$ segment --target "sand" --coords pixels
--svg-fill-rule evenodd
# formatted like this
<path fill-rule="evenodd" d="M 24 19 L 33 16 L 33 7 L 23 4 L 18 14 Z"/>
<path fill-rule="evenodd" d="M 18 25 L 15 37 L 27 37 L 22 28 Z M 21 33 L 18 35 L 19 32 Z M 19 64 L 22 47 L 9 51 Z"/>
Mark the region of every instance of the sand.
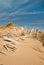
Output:
<path fill-rule="evenodd" d="M 44 47 L 42 45 L 41 42 L 35 39 L 32 39 L 32 38 L 26 38 L 24 40 L 19 40 L 20 39 L 16 40 L 17 37 L 15 37 L 13 36 L 13 38 L 9 37 L 9 40 L 14 40 L 15 45 L 12 46 L 15 46 L 16 47 L 14 52 L 10 50 L 10 48 L 7 48 L 7 50 L 5 48 L 3 48 L 3 44 L 4 44 L 4 37 L 0 37 L 0 51 L 3 51 L 6 54 L 0 53 L 0 65 L 2 64 L 2 65 L 44 65 Z M 9 45 L 11 42 L 8 43 Z M 8 38 L 7 36 L 5 38 Z M 8 29 L 7 29 L 8 30 Z M 13 42 L 13 41 L 12 41 Z M 6 42 L 7 43 L 7 42 Z M 12 45 L 12 44 L 11 45 Z"/>
<path fill-rule="evenodd" d="M 12 52 L 10 53 L 6 51 L 6 55 L 0 54 L 0 64 L 7 65 L 44 65 L 44 47 L 42 47 L 40 42 L 36 40 L 31 39 L 27 39 L 22 42 L 17 42 L 20 44 L 16 44 L 16 48 L 17 47 L 14 53 Z M 0 46 L 1 46 L 1 45 L 0 44 Z"/>

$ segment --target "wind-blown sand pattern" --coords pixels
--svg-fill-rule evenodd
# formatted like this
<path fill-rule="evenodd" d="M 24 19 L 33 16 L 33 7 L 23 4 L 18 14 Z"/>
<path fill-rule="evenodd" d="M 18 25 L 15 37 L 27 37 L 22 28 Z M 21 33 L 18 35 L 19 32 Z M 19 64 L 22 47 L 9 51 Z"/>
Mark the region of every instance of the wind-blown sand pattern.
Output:
<path fill-rule="evenodd" d="M 44 32 L 42 32 L 36 29 L 31 29 L 33 30 L 26 29 L 22 27 L 19 27 L 10 23 L 11 24 L 5 25 L 7 26 L 0 27 L 0 65 L 2 64 L 3 65 L 44 65 Z"/>

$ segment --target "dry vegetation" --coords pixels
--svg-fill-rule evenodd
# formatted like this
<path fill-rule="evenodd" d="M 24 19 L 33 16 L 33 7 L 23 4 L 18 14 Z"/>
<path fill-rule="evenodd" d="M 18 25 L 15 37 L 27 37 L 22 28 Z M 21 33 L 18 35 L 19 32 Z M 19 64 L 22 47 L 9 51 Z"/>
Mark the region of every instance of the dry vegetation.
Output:
<path fill-rule="evenodd" d="M 25 38 L 33 38 L 33 39 L 36 39 L 39 40 L 42 44 L 44 46 L 44 32 L 39 31 L 38 29 L 32 29 L 33 30 L 25 29 L 26 28 L 19 27 L 10 23 L 8 24 L 6 26 L 0 27 L 0 38 L 2 38 L 3 39 L 3 42 L 4 44 L 3 44 L 3 48 L 5 48 L 6 50 L 8 50 L 8 47 L 11 51 L 15 51 L 16 47 L 15 46 L 16 43 L 13 42 L 13 41 L 6 39 L 3 38 L 4 36 L 8 38 L 13 38 L 14 37 L 14 40 L 16 40 L 17 39 L 17 41 L 22 40 L 22 41 L 25 40 Z M 3 52 L 0 52 L 1 53 L 3 54 Z M 8 43 L 6 44 L 6 43 Z M 18 38 L 18 39 L 17 38 Z"/>
<path fill-rule="evenodd" d="M 33 30 L 26 29 L 22 27 L 17 26 L 11 23 L 6 24 L 8 25 L 2 26 L 0 28 L 0 37 L 6 36 L 9 37 L 15 36 L 16 37 L 30 37 L 34 39 L 34 38 L 40 41 L 41 42 L 42 42 L 43 47 L 44 45 L 44 32 L 40 31 L 37 29 L 31 29 Z M 3 31 L 2 32 L 2 30 L 3 30 Z"/>

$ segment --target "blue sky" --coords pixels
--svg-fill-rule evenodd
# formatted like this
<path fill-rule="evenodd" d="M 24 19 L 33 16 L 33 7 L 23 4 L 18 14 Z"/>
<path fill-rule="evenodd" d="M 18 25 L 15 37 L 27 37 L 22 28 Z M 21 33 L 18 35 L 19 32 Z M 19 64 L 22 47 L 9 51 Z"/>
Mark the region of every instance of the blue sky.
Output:
<path fill-rule="evenodd" d="M 37 28 L 43 30 L 44 30 L 44 0 L 0 0 L 0 25 L 4 25 L 9 22 L 12 22 L 18 25 L 25 26 L 28 28 Z"/>

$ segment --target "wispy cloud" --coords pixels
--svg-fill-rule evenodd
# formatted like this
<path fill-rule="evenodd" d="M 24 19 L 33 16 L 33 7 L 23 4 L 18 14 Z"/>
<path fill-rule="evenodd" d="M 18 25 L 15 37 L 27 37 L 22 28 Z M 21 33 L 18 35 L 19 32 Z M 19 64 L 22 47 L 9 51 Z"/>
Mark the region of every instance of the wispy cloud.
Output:
<path fill-rule="evenodd" d="M 35 14 L 44 14 L 44 11 L 38 11 L 38 12 L 20 12 L 20 11 L 12 12 L 12 13 L 6 13 L 6 12 L 0 13 L 0 22 L 1 20 L 7 20 L 7 19 L 10 19 L 12 15 L 13 16 L 13 19 L 11 19 L 12 20 L 14 19 L 15 20 L 15 18 L 18 18 L 16 15 L 35 15 Z M 15 16 L 16 16 L 16 17 Z"/>
<path fill-rule="evenodd" d="M 39 0 L 0 0 L 0 10 L 1 10 L 1 7 L 3 12 L 2 13 L 0 12 L 0 20 L 6 20 L 12 17 L 11 16 L 14 16 L 13 18 L 16 16 L 17 19 L 17 16 L 16 15 L 21 15 L 22 16 L 22 15 L 35 15 L 35 14 L 44 14 L 44 11 L 40 11 L 40 10 L 39 11 L 32 10 L 32 12 L 30 11 L 30 9 L 33 9 L 33 7 L 36 7 L 39 2 L 43 1 L 43 0 L 40 0 L 40 1 Z M 11 10 L 10 9 L 8 9 L 9 6 L 11 8 L 11 6 L 14 6 L 14 9 L 13 8 Z M 19 6 L 18 10 L 16 7 Z M 13 12 L 10 11 L 13 9 Z M 26 10 L 28 9 L 29 11 Z M 15 10 L 15 8 L 17 9 Z M 8 10 L 9 10 L 9 13 Z M 16 6 L 15 5 L 16 4 Z M 7 8 L 7 10 L 6 9 Z M 5 11 L 7 11 L 5 12 Z M 19 4 L 20 4 L 20 5 Z M 41 5 L 41 4 L 40 5 Z M 36 6 L 35 5 L 36 5 Z M 3 10 L 4 9 L 4 10 Z M 30 11 L 30 12 L 29 11 Z M 7 12 L 8 12 L 8 13 Z M 11 13 L 10 12 L 11 12 Z"/>
<path fill-rule="evenodd" d="M 10 13 L 2 12 L 0 14 L 0 18 L 7 17 L 9 14 Z"/>
<path fill-rule="evenodd" d="M 9 16 L 16 15 L 28 15 L 33 14 L 31 15 L 36 14 L 44 14 L 44 11 L 40 11 L 34 12 L 21 12 L 23 11 L 19 12 L 21 11 L 15 11 L 17 12 L 13 12 L 9 14 Z"/>
<path fill-rule="evenodd" d="M 13 17 L 13 14 L 12 13 L 2 12 L 0 14 L 0 22 L 6 20 L 6 21 L 9 20 L 18 20 L 20 18 L 15 17 L 17 18 Z"/>
<path fill-rule="evenodd" d="M 35 12 L 23 12 L 18 11 L 10 13 L 6 13 L 4 12 L 0 13 L 0 18 L 7 17 L 7 18 L 12 16 L 21 15 L 30 15 L 33 14 L 31 15 L 38 14 L 44 14 L 44 11 L 42 12 L 43 11 L 39 12 L 41 11 Z"/>
<path fill-rule="evenodd" d="M 6 8 L 7 7 L 9 7 L 12 8 L 10 7 L 16 4 L 19 5 L 17 4 L 22 4 L 27 2 L 29 0 L 0 0 L 0 6 Z M 12 4 L 12 5 L 11 6 L 11 4 Z"/>
<path fill-rule="evenodd" d="M 24 15 L 35 14 L 40 14 L 44 13 L 44 11 L 39 11 L 37 12 L 21 12 L 17 14 L 20 15 Z"/>
<path fill-rule="evenodd" d="M 7 7 L 11 7 L 10 2 L 5 1 L 1 0 L 3 1 L 0 0 L 0 7 L 6 8 Z"/>
<path fill-rule="evenodd" d="M 22 4 L 28 2 L 26 1 L 31 1 L 29 0 L 15 0 L 17 1 L 13 1 L 17 4 Z"/>
<path fill-rule="evenodd" d="M 35 12 L 37 11 L 33 12 L 26 12 L 27 7 L 29 9 L 27 10 L 32 9 L 33 9 L 34 6 L 35 8 L 35 4 L 37 7 L 37 3 L 38 4 L 42 1 L 40 0 L 41 1 L 35 0 L 37 1 L 33 0 L 34 1 L 30 0 L 24 0 L 25 2 L 25 4 L 23 5 L 14 12 L 10 13 L 10 15 L 8 16 L 15 15 L 21 15 L 25 14 L 23 15 L 34 14 L 40 14 L 44 13 L 44 11 L 39 11 Z M 18 0 L 18 1 L 16 0 L 17 3 L 24 2 L 21 0 L 22 1 Z M 19 1 L 21 2 L 18 2 Z M 27 2 L 26 3 L 26 1 L 27 1 Z M 17 6 L 18 6 L 18 5 L 17 4 Z M 40 5 L 39 4 L 39 6 L 40 6 Z M 24 11 L 24 12 L 23 13 L 23 11 Z"/>

